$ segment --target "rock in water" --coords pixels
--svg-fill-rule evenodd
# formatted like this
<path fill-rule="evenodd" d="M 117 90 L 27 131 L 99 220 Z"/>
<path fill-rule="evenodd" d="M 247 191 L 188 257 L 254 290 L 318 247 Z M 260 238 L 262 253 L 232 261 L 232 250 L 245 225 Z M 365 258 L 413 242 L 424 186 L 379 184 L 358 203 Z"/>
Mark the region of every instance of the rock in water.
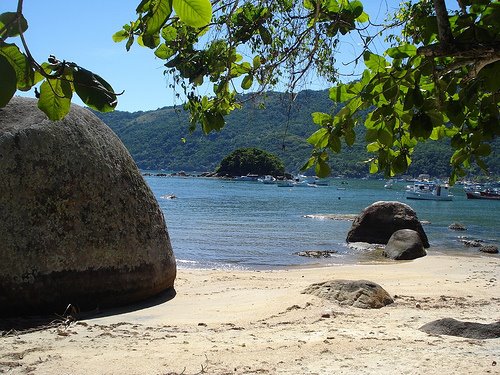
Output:
<path fill-rule="evenodd" d="M 401 229 L 411 229 L 417 231 L 425 248 L 429 247 L 428 239 L 419 220 L 414 210 L 409 206 L 403 203 L 388 201 L 380 201 L 374 203 L 363 210 L 361 214 L 355 219 L 347 236 L 347 242 L 364 242 L 371 243 L 386 244 L 394 232 Z"/>
<path fill-rule="evenodd" d="M 384 255 L 389 258 L 397 260 L 412 260 L 417 258 L 426 256 L 426 252 L 423 247 L 421 239 L 419 235 L 416 231 L 409 229 L 402 229 L 393 233 L 388 242 L 384 250 Z"/>
<path fill-rule="evenodd" d="M 125 304 L 141 300 L 157 294 L 173 286 L 176 273 L 176 265 L 163 215 L 153 194 L 143 179 L 128 152 L 112 131 L 87 109 L 74 105 L 65 120 L 52 122 L 38 109 L 36 99 L 13 98 L 7 106 L 0 110 L 0 252 L 0 315 L 34 314 L 44 312 L 62 312 L 69 303 L 84 309 Z"/>
<path fill-rule="evenodd" d="M 373 282 L 365 280 L 333 280 L 314 284 L 306 288 L 302 293 L 315 295 L 319 297 L 338 302 L 343 305 L 347 305 L 355 307 L 368 309 L 375 308 L 380 308 L 393 303 L 392 297 L 379 285 Z"/>

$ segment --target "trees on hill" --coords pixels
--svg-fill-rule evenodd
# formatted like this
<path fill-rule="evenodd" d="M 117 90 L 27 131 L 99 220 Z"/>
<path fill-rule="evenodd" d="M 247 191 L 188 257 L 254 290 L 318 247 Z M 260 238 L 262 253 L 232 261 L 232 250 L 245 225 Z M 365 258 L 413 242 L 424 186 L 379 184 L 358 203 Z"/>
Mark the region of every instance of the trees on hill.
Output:
<path fill-rule="evenodd" d="M 244 176 L 250 174 L 261 176 L 267 175 L 278 176 L 283 176 L 285 172 L 285 168 L 283 162 L 276 156 L 268 152 L 255 148 L 241 148 L 234 151 L 223 159 L 216 171 L 219 175 L 240 176 Z"/>
<path fill-rule="evenodd" d="M 498 0 L 458 0 L 455 9 L 447 8 L 444 0 L 424 0 L 402 3 L 394 16 L 379 28 L 372 23 L 360 0 L 215 0 L 212 4 L 207 0 L 142 0 L 136 10 L 139 18 L 127 24 L 113 36 L 116 41 L 125 41 L 127 50 L 135 42 L 153 50 L 156 57 L 165 60 L 166 72 L 174 77 L 175 84 L 184 92 L 192 130 L 199 124 L 205 133 L 224 128 L 226 115 L 241 105 L 238 92 L 248 90 L 263 90 L 271 85 L 285 84 L 292 94 L 298 85 L 311 71 L 332 83 L 330 98 L 345 105 L 337 114 L 318 112 L 311 114 L 318 128 L 307 140 L 314 148 L 306 167 L 315 166 L 319 176 L 330 173 L 330 154 L 341 152 L 342 144 L 353 145 L 356 135 L 354 129 L 363 110 L 369 113 L 365 122 L 367 150 L 373 154 L 370 164 L 370 172 L 381 171 L 390 176 L 403 172 L 410 166 L 415 145 L 428 140 L 450 139 L 452 182 L 474 163 L 487 171 L 484 158 L 491 153 L 490 142 L 500 134 L 500 4 Z M 33 60 L 23 36 L 28 24 L 22 15 L 23 0 L 18 0 L 18 11 L 0 14 L 0 107 L 6 105 L 17 89 L 26 90 L 41 81 L 39 106 L 54 120 L 67 113 L 72 93 L 76 92 L 88 106 L 104 111 L 113 110 L 118 96 L 105 80 L 73 63 L 51 57 L 47 63 L 39 64 Z M 356 82 L 340 84 L 334 58 L 345 35 L 357 36 L 362 47 L 356 62 L 363 60 L 366 68 Z M 371 50 L 373 39 L 389 28 L 396 28 L 388 38 L 389 46 L 383 55 Z M 20 34 L 24 51 L 5 40 Z M 212 95 L 199 95 L 197 90 L 202 84 L 212 89 Z"/>

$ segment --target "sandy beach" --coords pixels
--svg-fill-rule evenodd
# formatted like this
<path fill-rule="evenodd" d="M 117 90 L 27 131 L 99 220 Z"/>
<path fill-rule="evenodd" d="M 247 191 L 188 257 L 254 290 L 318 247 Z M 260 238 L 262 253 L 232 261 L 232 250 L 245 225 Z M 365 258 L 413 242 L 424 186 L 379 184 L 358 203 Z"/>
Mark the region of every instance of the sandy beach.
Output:
<path fill-rule="evenodd" d="M 481 323 L 490 323 L 500 320 L 500 257 L 483 255 L 473 256 L 430 255 L 413 261 L 363 265 L 350 265 L 270 271 L 200 270 L 179 269 L 175 297 L 162 303 L 138 309 L 109 310 L 73 323 L 22 334 L 13 332 L 0 338 L 0 373 L 11 374 L 500 374 L 500 339 L 482 340 L 440 335 L 430 335 L 419 330 L 422 325 L 437 319 L 448 318 Z M 368 280 L 378 283 L 394 298 L 394 303 L 383 308 L 369 310 L 343 306 L 315 296 L 300 293 L 310 284 L 335 279 Z"/>

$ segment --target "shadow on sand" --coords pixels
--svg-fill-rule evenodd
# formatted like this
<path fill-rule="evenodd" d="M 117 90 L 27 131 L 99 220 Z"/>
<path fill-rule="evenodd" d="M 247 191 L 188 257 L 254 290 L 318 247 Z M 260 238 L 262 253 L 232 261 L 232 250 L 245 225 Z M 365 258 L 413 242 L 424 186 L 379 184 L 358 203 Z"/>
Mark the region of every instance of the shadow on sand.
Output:
<path fill-rule="evenodd" d="M 40 315 L 23 316 L 0 318 L 0 337 L 10 335 L 18 335 L 68 325 L 73 322 L 77 321 L 123 314 L 151 307 L 165 303 L 171 300 L 176 296 L 176 292 L 174 288 L 170 288 L 152 297 L 135 303 L 115 307 L 99 308 L 89 311 L 80 311 L 77 307 L 70 304 L 65 311 L 60 314 L 56 313 Z"/>

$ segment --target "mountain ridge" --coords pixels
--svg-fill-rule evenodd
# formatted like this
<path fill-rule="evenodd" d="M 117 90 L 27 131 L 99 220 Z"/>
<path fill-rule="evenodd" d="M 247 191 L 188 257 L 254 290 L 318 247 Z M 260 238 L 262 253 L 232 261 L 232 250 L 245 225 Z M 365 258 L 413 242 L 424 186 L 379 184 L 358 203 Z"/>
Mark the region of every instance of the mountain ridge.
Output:
<path fill-rule="evenodd" d="M 298 93 L 293 102 L 287 93 L 268 92 L 261 96 L 254 97 L 245 95 L 242 109 L 236 110 L 226 118 L 226 125 L 222 131 L 204 135 L 199 128 L 190 134 L 188 116 L 180 107 L 164 107 L 152 111 L 96 113 L 118 136 L 126 146 L 140 169 L 148 170 L 195 171 L 214 171 L 222 159 L 237 148 L 246 147 L 256 147 L 274 154 L 282 159 L 288 172 L 297 173 L 309 157 L 312 147 L 305 140 L 319 127 L 313 123 L 311 113 L 316 112 L 336 113 L 342 106 L 331 101 L 328 96 L 328 90 L 317 91 L 305 90 Z M 430 173 L 435 176 L 444 176 L 450 173 L 449 160 L 453 152 L 447 140 L 436 142 L 430 141 L 419 144 L 415 152 L 408 174 Z M 360 125 L 356 130 L 356 142 L 351 148 L 343 144 L 341 153 L 332 155 L 330 159 L 332 174 L 359 177 L 368 175 L 368 166 L 364 161 L 373 156 L 366 152 L 364 139 L 365 129 Z M 493 153 L 486 161 L 494 175 L 500 175 L 500 161 L 498 154 L 500 142 L 496 140 L 492 143 Z M 433 171 L 428 171 L 431 164 Z"/>

